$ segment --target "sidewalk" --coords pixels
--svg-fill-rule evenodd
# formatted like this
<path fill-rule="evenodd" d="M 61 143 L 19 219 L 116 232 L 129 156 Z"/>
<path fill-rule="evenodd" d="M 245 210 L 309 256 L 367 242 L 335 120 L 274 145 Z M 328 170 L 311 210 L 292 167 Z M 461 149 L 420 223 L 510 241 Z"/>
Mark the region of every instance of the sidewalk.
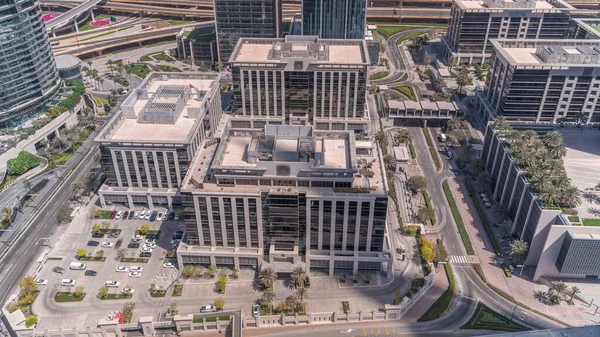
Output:
<path fill-rule="evenodd" d="M 442 265 L 438 265 L 437 272 L 434 268 L 434 276 L 433 283 L 429 289 L 413 304 L 402 318 L 403 321 L 416 322 L 435 302 L 448 288 L 448 279 Z"/>

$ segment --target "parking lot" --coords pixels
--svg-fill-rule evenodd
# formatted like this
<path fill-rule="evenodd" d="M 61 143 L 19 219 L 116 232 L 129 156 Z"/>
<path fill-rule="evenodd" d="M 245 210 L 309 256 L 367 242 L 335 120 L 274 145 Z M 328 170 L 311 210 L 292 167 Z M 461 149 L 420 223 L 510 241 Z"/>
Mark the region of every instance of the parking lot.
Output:
<path fill-rule="evenodd" d="M 148 290 L 153 282 L 157 289 L 167 289 L 179 275 L 177 268 L 168 268 L 163 266 L 175 231 L 183 229 L 183 222 L 172 220 L 160 221 L 117 219 L 99 220 L 92 217 L 89 209 L 81 208 L 69 227 L 49 253 L 47 262 L 35 277 L 49 280 L 48 284 L 40 287 L 41 292 L 33 307 L 34 312 L 43 318 L 47 314 L 53 316 L 57 313 L 73 313 L 77 322 L 72 326 L 95 326 L 98 320 L 103 318 L 111 311 L 119 311 L 124 302 L 136 302 L 141 309 L 146 302 L 150 310 L 153 305 L 157 305 L 157 299 L 151 298 Z M 140 258 L 140 251 L 147 239 L 142 237 L 138 248 L 128 248 L 131 239 L 139 228 L 146 223 L 151 231 L 161 230 L 156 244 L 146 262 L 119 262 L 118 251 L 123 249 L 125 258 Z M 77 286 L 83 286 L 86 296 L 80 303 L 55 303 L 52 295 L 57 291 L 73 291 L 74 287 L 61 286 L 61 279 L 74 279 Z M 97 294 L 107 281 L 118 281 L 120 286 L 109 288 L 109 294 L 120 294 L 122 289 L 126 287 L 133 288 L 135 292 L 131 299 L 101 300 Z M 95 223 L 102 226 L 102 222 L 110 222 L 110 228 L 121 230 L 118 235 L 93 238 L 91 232 Z M 105 261 L 79 261 L 76 257 L 76 251 L 81 248 L 88 250 L 88 256 L 96 256 L 97 251 L 104 250 Z M 85 323 L 76 310 L 82 306 L 99 309 L 93 314 L 88 314 Z M 86 270 L 72 270 L 68 268 L 72 262 L 80 262 L 86 265 Z M 139 277 L 130 277 L 130 267 L 143 267 Z M 126 267 L 128 272 L 116 272 L 117 267 Z M 94 271 L 98 274 L 94 276 L 86 276 L 85 271 Z M 88 246 L 89 240 L 98 242 L 98 246 Z M 51 321 L 42 319 L 39 323 L 53 325 Z M 111 244 L 112 248 L 102 247 L 103 242 Z M 59 274 L 54 267 L 60 267 L 64 272 Z"/>

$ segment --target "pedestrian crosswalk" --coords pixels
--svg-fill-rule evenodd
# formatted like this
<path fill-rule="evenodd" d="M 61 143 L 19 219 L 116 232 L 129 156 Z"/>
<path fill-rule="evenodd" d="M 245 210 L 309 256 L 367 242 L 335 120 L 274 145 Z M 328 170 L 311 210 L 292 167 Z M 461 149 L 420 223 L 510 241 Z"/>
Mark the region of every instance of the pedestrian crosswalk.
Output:
<path fill-rule="evenodd" d="M 363 327 L 363 336 L 369 336 L 390 337 L 397 336 L 397 334 L 396 330 L 394 326 L 372 326 L 370 327 Z"/>
<path fill-rule="evenodd" d="M 449 258 L 449 262 L 452 264 L 470 264 L 470 262 L 467 256 L 459 255 L 451 255 Z"/>

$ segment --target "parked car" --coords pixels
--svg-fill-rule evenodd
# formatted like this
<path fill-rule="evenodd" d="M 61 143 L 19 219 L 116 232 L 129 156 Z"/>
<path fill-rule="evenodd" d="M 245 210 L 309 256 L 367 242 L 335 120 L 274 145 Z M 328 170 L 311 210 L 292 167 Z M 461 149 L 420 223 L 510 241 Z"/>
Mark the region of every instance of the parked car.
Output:
<path fill-rule="evenodd" d="M 131 288 L 123 288 L 121 291 L 122 294 L 127 295 L 131 295 L 135 293 L 135 289 Z"/>
<path fill-rule="evenodd" d="M 157 244 L 153 243 L 146 242 L 144 246 L 144 248 L 148 248 L 153 249 L 157 246 L 155 245 Z"/>
<path fill-rule="evenodd" d="M 87 242 L 87 246 L 98 246 L 99 244 L 99 242 L 97 241 L 91 240 Z"/>
<path fill-rule="evenodd" d="M 117 238 L 119 235 L 119 233 L 117 232 L 112 232 L 106 237 L 111 238 Z"/>
<path fill-rule="evenodd" d="M 143 271 L 143 267 L 137 266 L 131 266 L 130 269 L 131 272 L 141 272 Z"/>
<path fill-rule="evenodd" d="M 157 221 L 161 221 L 163 217 L 163 213 L 161 212 L 159 212 L 156 218 Z"/>
<path fill-rule="evenodd" d="M 168 219 L 167 213 L 165 213 L 162 217 L 162 221 L 167 221 Z"/>
<path fill-rule="evenodd" d="M 142 252 L 139 254 L 140 255 L 138 256 L 143 258 L 144 257 L 148 258 L 152 256 L 152 253 L 150 252 Z"/>
<path fill-rule="evenodd" d="M 118 272 L 128 272 L 128 268 L 124 266 L 120 266 L 116 268 L 115 271 Z"/>
<path fill-rule="evenodd" d="M 168 219 L 169 221 L 174 220 L 175 214 L 176 213 L 172 212 L 170 214 L 169 212 Z"/>
<path fill-rule="evenodd" d="M 127 219 L 129 215 L 129 211 L 125 211 L 122 216 L 122 219 L 125 220 Z"/>
<path fill-rule="evenodd" d="M 65 272 L 65 269 L 57 266 L 58 267 L 54 267 L 53 270 L 53 272 L 57 273 L 62 274 Z"/>
<path fill-rule="evenodd" d="M 217 308 L 215 306 L 211 305 L 206 305 L 208 306 L 203 306 L 200 308 L 200 312 L 202 313 L 215 312 L 217 311 Z"/>
<path fill-rule="evenodd" d="M 154 238 L 150 238 L 152 239 L 147 239 L 145 243 L 146 244 L 156 244 L 156 239 Z"/>
<path fill-rule="evenodd" d="M 164 264 L 163 262 L 163 267 L 166 268 L 174 268 L 174 266 L 175 266 L 173 262 L 165 262 Z"/>
<path fill-rule="evenodd" d="M 134 241 L 141 241 L 143 237 L 142 235 L 136 234 L 138 235 L 134 235 L 131 240 Z"/>
<path fill-rule="evenodd" d="M 115 217 L 115 219 L 120 219 L 122 217 L 123 213 L 123 211 L 118 211 Z"/>
<path fill-rule="evenodd" d="M 92 234 L 92 238 L 103 238 L 104 236 L 104 234 L 99 232 L 93 232 Z"/>
<path fill-rule="evenodd" d="M 142 247 L 140 251 L 143 252 L 152 252 L 152 248 L 144 246 L 145 247 Z"/>
<path fill-rule="evenodd" d="M 63 286 L 75 286 L 76 284 L 76 280 L 70 279 L 62 279 L 61 284 Z"/>
<path fill-rule="evenodd" d="M 133 241 L 129 243 L 127 247 L 128 248 L 138 248 L 140 247 L 140 243 L 138 242 L 133 242 Z"/>
<path fill-rule="evenodd" d="M 135 213 L 134 211 L 130 211 L 128 217 L 129 221 L 130 220 L 134 219 Z"/>
<path fill-rule="evenodd" d="M 141 276 L 141 272 L 130 272 L 129 275 L 129 277 L 136 278 L 140 278 Z"/>
<path fill-rule="evenodd" d="M 46 279 L 36 279 L 34 280 L 35 284 L 40 285 L 47 285 L 49 281 Z"/>
<path fill-rule="evenodd" d="M 254 304 L 253 306 L 252 304 L 252 315 L 255 316 L 259 316 L 260 312 L 260 308 L 258 304 Z"/>
<path fill-rule="evenodd" d="M 115 219 L 116 215 L 117 215 L 117 211 L 112 211 L 109 217 L 111 219 Z"/>
<path fill-rule="evenodd" d="M 140 213 L 139 212 L 135 212 L 134 215 L 134 219 L 138 219 L 140 217 Z"/>
<path fill-rule="evenodd" d="M 114 243 L 110 242 L 107 242 L 105 241 L 101 243 L 101 247 L 106 248 L 112 248 L 114 247 Z"/>
<path fill-rule="evenodd" d="M 148 240 L 154 239 L 158 239 L 160 231 L 156 234 L 151 233 L 147 234 L 146 233 L 145 239 Z"/>
<path fill-rule="evenodd" d="M 105 286 L 110 288 L 114 288 L 119 287 L 121 283 L 119 281 L 115 281 L 113 280 L 111 281 L 106 281 Z"/>
<path fill-rule="evenodd" d="M 83 274 L 86 276 L 96 276 L 97 274 L 97 272 L 93 270 L 88 270 Z"/>
<path fill-rule="evenodd" d="M 152 212 L 150 216 L 149 221 L 155 221 L 158 213 L 155 211 L 156 212 Z"/>

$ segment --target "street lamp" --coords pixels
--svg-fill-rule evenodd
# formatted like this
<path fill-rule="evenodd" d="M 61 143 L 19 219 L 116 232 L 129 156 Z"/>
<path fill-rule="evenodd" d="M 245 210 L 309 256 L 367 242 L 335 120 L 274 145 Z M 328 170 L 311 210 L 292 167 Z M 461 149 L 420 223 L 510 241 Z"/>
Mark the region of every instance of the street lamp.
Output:
<path fill-rule="evenodd" d="M 521 268 L 519 276 L 522 276 L 523 270 L 525 266 L 525 264 L 520 264 L 522 265 L 516 265 L 516 267 L 520 267 Z"/>

